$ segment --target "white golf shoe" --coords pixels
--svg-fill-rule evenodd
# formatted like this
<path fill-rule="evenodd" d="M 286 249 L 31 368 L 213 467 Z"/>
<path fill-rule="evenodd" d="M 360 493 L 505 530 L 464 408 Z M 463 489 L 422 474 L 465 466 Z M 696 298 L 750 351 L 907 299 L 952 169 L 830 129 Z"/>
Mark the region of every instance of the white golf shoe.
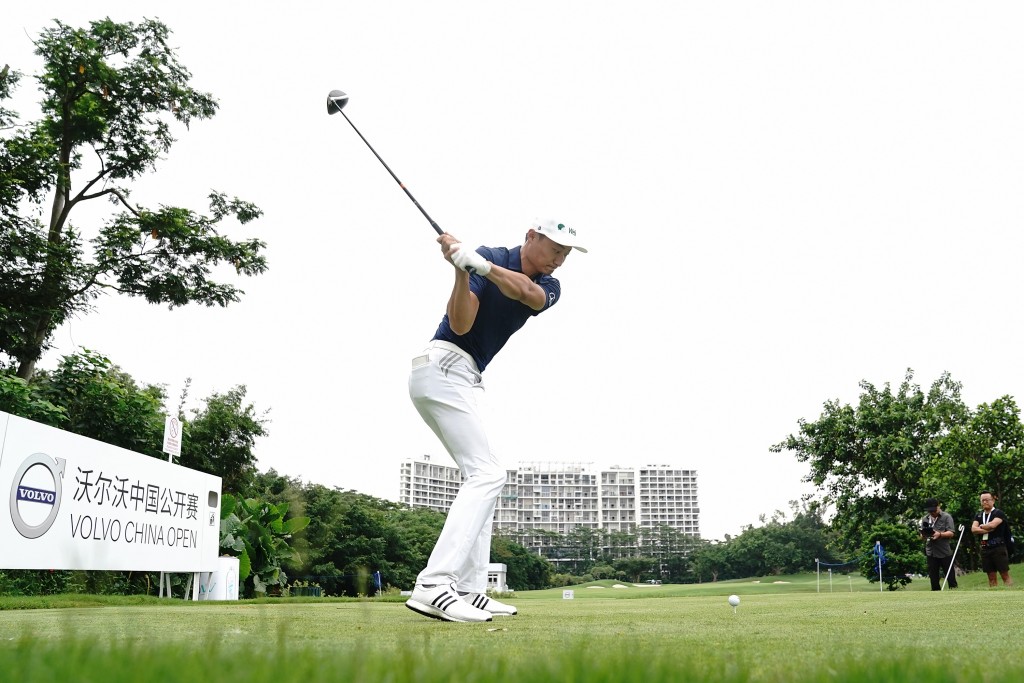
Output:
<path fill-rule="evenodd" d="M 411 596 L 405 604 L 409 609 L 428 617 L 451 622 L 484 622 L 492 620 L 491 612 L 480 609 L 469 604 L 460 598 L 454 584 L 442 584 L 428 587 L 416 585 Z"/>
<path fill-rule="evenodd" d="M 462 599 L 474 607 L 488 612 L 497 616 L 510 616 L 515 615 L 519 612 L 516 607 L 499 601 L 489 597 L 481 593 L 468 593 L 462 595 Z"/>

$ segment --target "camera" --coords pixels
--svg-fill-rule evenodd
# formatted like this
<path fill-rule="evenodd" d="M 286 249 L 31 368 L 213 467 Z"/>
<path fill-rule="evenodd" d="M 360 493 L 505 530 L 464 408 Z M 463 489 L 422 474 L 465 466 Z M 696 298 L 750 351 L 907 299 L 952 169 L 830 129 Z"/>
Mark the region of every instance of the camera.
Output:
<path fill-rule="evenodd" d="M 921 521 L 920 535 L 921 533 L 922 538 L 930 540 L 934 537 L 934 530 L 930 521 L 926 519 Z"/>

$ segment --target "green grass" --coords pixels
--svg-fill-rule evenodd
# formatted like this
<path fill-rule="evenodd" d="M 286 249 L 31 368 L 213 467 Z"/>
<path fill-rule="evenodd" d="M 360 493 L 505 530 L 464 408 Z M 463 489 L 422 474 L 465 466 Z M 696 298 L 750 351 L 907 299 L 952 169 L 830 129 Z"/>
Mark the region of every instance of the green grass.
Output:
<path fill-rule="evenodd" d="M 66 597 L 26 610 L 32 598 L 0 599 L 0 667 L 5 679 L 22 683 L 77 681 L 90 682 L 243 680 L 247 683 L 329 681 L 447 682 L 452 681 L 651 682 L 674 680 L 739 681 L 890 681 L 894 683 L 1018 680 L 1024 677 L 1024 645 L 1011 634 L 1019 615 L 1017 589 L 989 589 L 983 573 L 962 577 L 960 590 L 930 593 L 926 581 L 915 581 L 910 590 L 884 592 L 862 579 L 823 580 L 820 593 L 815 575 L 683 586 L 614 587 L 610 580 L 573 588 L 574 600 L 562 599 L 563 588 L 521 593 L 513 599 L 522 614 L 484 624 L 450 624 L 425 619 L 404 608 L 401 598 L 242 601 L 235 603 L 197 603 L 173 600 Z M 989 657 L 996 641 L 1001 664 L 991 671 L 978 664 Z M 741 605 L 733 611 L 724 598 L 733 593 L 741 596 Z"/>

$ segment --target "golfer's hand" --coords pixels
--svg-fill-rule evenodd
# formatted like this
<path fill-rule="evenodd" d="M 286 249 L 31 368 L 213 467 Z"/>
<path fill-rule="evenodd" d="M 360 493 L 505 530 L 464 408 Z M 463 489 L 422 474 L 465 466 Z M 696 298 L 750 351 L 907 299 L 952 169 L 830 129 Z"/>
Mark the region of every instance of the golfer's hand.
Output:
<path fill-rule="evenodd" d="M 442 254 L 444 255 L 445 259 L 451 262 L 451 251 L 454 245 L 455 246 L 460 244 L 457 238 L 447 233 L 443 233 L 437 237 L 436 241 L 441 246 Z"/>
<path fill-rule="evenodd" d="M 474 250 L 461 244 L 453 245 L 451 252 L 451 257 L 452 263 L 462 270 L 469 272 L 474 272 L 485 277 L 490 271 L 491 267 L 491 263 L 485 259 Z"/>

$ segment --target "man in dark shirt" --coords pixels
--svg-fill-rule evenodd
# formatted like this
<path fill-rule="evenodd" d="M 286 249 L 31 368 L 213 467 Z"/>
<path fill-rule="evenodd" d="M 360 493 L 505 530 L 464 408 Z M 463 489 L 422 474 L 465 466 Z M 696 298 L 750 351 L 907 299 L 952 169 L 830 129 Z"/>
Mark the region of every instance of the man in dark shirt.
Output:
<path fill-rule="evenodd" d="M 409 383 L 410 397 L 425 423 L 432 429 L 459 467 L 464 480 L 448 512 L 445 525 L 405 606 L 425 616 L 455 622 L 491 621 L 492 615 L 517 615 L 517 608 L 486 596 L 492 525 L 496 501 L 507 480 L 507 468 L 491 450 L 485 428 L 483 371 L 509 338 L 531 318 L 555 305 L 561 296 L 560 282 L 552 276 L 573 248 L 583 252 L 576 230 L 560 222 L 547 220 L 535 222 L 528 230 L 523 245 L 509 249 L 481 247 L 474 251 L 446 232 L 437 238 L 446 260 L 454 266 L 455 282 L 442 320 L 425 352 L 413 359 Z"/>
<path fill-rule="evenodd" d="M 1006 518 L 1004 513 L 994 506 L 995 496 L 989 491 L 983 491 L 980 496 L 981 512 L 975 517 L 972 527 L 972 532 L 979 538 L 981 546 L 982 568 L 987 574 L 990 587 L 996 587 L 998 583 L 996 573 L 998 572 L 1002 578 L 1004 586 L 1009 586 L 1013 583 L 1009 574 L 1009 564 L 1008 547 L 1004 533 L 1006 529 L 1004 525 Z"/>
<path fill-rule="evenodd" d="M 949 569 L 953 558 L 953 551 L 951 547 L 951 540 L 954 536 L 954 521 L 951 515 L 940 508 L 939 501 L 934 498 L 930 498 L 925 501 L 924 508 L 927 513 L 921 521 L 921 533 L 925 540 L 925 551 L 928 563 L 929 575 L 932 591 L 941 591 L 941 579 L 949 574 L 949 588 L 958 588 L 955 569 Z"/>

